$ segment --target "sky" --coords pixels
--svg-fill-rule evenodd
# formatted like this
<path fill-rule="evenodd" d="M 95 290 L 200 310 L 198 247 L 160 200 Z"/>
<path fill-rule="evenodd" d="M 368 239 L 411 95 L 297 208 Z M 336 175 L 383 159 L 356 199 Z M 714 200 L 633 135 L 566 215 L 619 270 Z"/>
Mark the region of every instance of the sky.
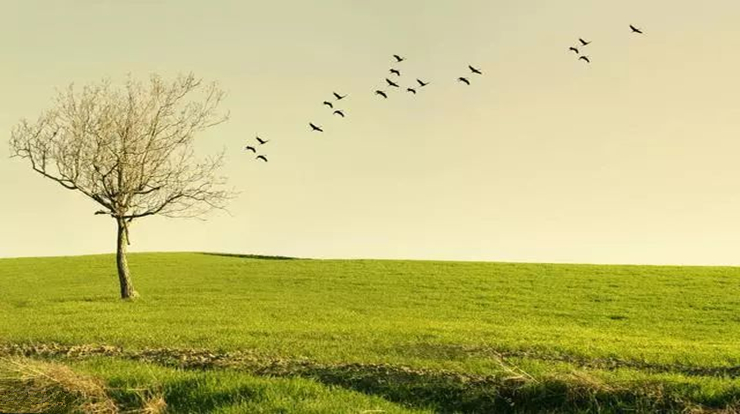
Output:
<path fill-rule="evenodd" d="M 230 112 L 230 120 L 198 136 L 198 153 L 203 157 L 226 149 L 227 161 L 222 171 L 239 195 L 226 212 L 210 213 L 204 221 L 149 217 L 133 223 L 130 251 L 202 251 L 326 258 L 371 258 L 538 262 L 740 265 L 740 77 L 739 1 L 717 0 L 710 3 L 685 0 L 562 1 L 430 0 L 203 1 L 187 0 L 75 1 L 7 0 L 1 2 L 0 142 L 0 257 L 81 255 L 114 252 L 116 224 L 108 217 L 95 215 L 96 203 L 33 172 L 26 160 L 11 158 L 7 143 L 13 126 L 23 117 L 33 119 L 50 107 L 56 91 L 70 84 L 83 85 L 107 77 L 120 84 L 129 73 L 144 80 L 153 72 L 168 78 L 190 72 L 220 85 L 228 94 L 221 108 Z M 391 66 L 402 70 L 401 85 L 411 85 L 417 77 L 432 82 L 415 96 L 394 91 L 386 101 L 372 93 L 384 84 Z M 257 134 L 271 141 L 262 147 L 270 163 L 258 162 L 242 149 Z M 348 114 L 343 120 L 321 105 L 335 91 L 349 95 L 339 106 Z M 568 50 L 581 37 L 593 42 L 581 50 L 591 58 L 590 66 Z M 311 133 L 308 121 L 324 126 L 325 134 Z M 469 74 L 468 63 L 483 70 L 483 76 Z M 462 74 L 471 78 L 470 87 L 455 81 Z M 630 33 L 630 23 L 644 30 L 645 36 Z M 408 58 L 393 64 L 393 53 Z"/>

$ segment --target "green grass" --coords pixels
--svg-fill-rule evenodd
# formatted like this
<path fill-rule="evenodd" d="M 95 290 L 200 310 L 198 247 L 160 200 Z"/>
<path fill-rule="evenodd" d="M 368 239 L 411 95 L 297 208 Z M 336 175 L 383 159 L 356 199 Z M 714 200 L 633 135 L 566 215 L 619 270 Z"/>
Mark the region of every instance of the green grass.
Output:
<path fill-rule="evenodd" d="M 149 396 L 161 395 L 165 398 L 169 411 L 176 413 L 202 412 L 223 414 L 232 413 L 355 413 L 369 412 L 396 414 L 430 413 L 431 411 L 408 409 L 379 398 L 301 378 L 262 378 L 234 370 L 205 371 L 185 371 L 128 361 L 96 359 L 72 364 L 75 369 L 106 379 L 111 389 L 111 397 L 125 407 L 136 408 Z"/>
<path fill-rule="evenodd" d="M 635 407 L 644 396 L 710 407 L 726 407 L 740 401 L 740 269 L 720 267 L 662 267 L 351 260 L 285 260 L 191 253 L 132 254 L 129 258 L 135 285 L 143 298 L 134 302 L 118 301 L 114 258 L 110 255 L 61 258 L 0 259 L 0 342 L 13 343 L 110 344 L 133 350 L 148 348 L 200 348 L 218 352 L 244 350 L 263 358 L 276 358 L 329 366 L 357 363 L 457 373 L 501 379 L 507 375 L 498 355 L 527 372 L 535 381 L 507 398 L 521 399 L 587 384 L 588 398 L 620 398 Z M 324 383 L 376 394 L 420 408 L 450 409 L 448 403 L 390 387 L 363 383 L 356 374 L 338 378 L 317 377 Z M 575 400 L 564 390 L 560 394 Z M 542 404 L 561 404 L 548 400 Z"/>

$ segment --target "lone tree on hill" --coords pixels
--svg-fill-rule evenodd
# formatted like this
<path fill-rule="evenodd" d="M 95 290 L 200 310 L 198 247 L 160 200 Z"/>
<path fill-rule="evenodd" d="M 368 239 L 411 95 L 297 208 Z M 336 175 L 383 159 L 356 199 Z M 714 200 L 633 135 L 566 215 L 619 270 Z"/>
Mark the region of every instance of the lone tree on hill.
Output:
<path fill-rule="evenodd" d="M 110 215 L 117 224 L 117 266 L 122 299 L 138 297 L 133 285 L 126 258 L 126 248 L 130 243 L 129 230 L 134 219 L 155 215 L 174 217 L 197 217 L 213 209 L 223 209 L 234 194 L 223 189 L 225 179 L 216 175 L 223 162 L 223 154 L 200 160 L 194 157 L 193 142 L 197 133 L 226 121 L 229 116 L 217 110 L 225 94 L 214 83 L 207 85 L 190 74 L 167 83 L 154 74 L 146 85 L 129 77 L 123 87 L 113 87 L 108 80 L 85 87 L 78 93 L 72 84 L 55 98 L 54 108 L 44 112 L 34 123 L 24 119 L 12 130 L 10 144 L 12 156 L 27 159 L 33 170 L 68 189 L 79 191 L 103 207 L 94 214 Z M 193 100 L 185 98 L 196 94 Z"/>

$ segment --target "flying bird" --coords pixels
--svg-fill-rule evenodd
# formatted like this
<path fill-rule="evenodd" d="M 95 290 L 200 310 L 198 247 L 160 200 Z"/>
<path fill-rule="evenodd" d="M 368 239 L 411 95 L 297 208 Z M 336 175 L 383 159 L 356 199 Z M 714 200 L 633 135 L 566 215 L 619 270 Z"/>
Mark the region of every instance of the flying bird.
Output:
<path fill-rule="evenodd" d="M 470 65 L 468 66 L 472 73 L 482 75 L 482 72 L 478 69 L 474 68 L 474 67 Z"/>
<path fill-rule="evenodd" d="M 575 47 L 570 47 L 569 50 L 575 52 L 577 54 L 579 54 L 580 53 L 578 49 Z"/>
<path fill-rule="evenodd" d="M 335 92 L 333 92 L 333 95 L 337 98 L 335 99 L 339 100 L 343 99 L 348 96 L 346 95 L 342 96 Z"/>
<path fill-rule="evenodd" d="M 317 126 L 312 123 L 309 123 L 309 124 L 313 131 L 324 132 L 323 129 Z"/>
<path fill-rule="evenodd" d="M 245 146 L 245 150 L 249 150 L 256 154 L 256 150 L 255 148 L 251 146 L 247 146 L 246 148 Z"/>
<path fill-rule="evenodd" d="M 264 162 L 268 162 L 267 158 L 263 155 L 260 155 L 256 157 L 256 159 L 260 159 L 264 161 Z"/>
<path fill-rule="evenodd" d="M 632 32 L 640 34 L 643 34 L 643 32 L 639 29 L 632 25 L 630 25 L 630 27 L 632 31 Z"/>
<path fill-rule="evenodd" d="M 256 136 L 257 141 L 262 145 L 268 142 L 270 141 L 268 140 L 263 140 L 258 136 Z"/>
<path fill-rule="evenodd" d="M 419 79 L 416 79 L 417 83 L 421 86 L 419 87 L 423 87 L 429 84 L 429 82 L 426 82 L 426 83 Z"/>
<path fill-rule="evenodd" d="M 590 44 L 591 42 L 592 41 L 587 41 L 581 38 L 579 38 L 579 42 L 580 42 L 582 46 L 586 46 Z"/>
<path fill-rule="evenodd" d="M 386 82 L 387 82 L 389 86 L 395 87 L 399 87 L 399 85 L 390 80 L 391 79 L 386 78 Z"/>
<path fill-rule="evenodd" d="M 591 63 L 589 58 L 587 57 L 589 56 L 582 56 L 578 59 L 581 60 L 583 60 L 587 62 L 587 63 Z"/>
<path fill-rule="evenodd" d="M 375 93 L 377 95 L 383 96 L 382 97 L 387 99 L 388 98 L 387 94 L 383 91 L 379 90 L 376 90 Z"/>
<path fill-rule="evenodd" d="M 394 74 L 398 76 L 401 76 L 401 74 L 399 70 L 392 68 L 391 68 L 389 72 L 392 74 Z"/>
<path fill-rule="evenodd" d="M 401 62 L 405 60 L 406 59 L 396 54 L 394 54 L 393 57 L 395 58 L 396 62 L 400 63 Z"/>
<path fill-rule="evenodd" d="M 411 92 L 411 93 L 415 94 L 417 93 L 415 89 L 409 87 L 409 88 L 406 89 L 407 92 Z"/>
<path fill-rule="evenodd" d="M 336 110 L 332 113 L 335 114 L 339 115 L 344 118 L 345 116 L 344 112 L 341 110 Z"/>
<path fill-rule="evenodd" d="M 466 85 L 470 85 L 470 83 L 468 79 L 464 77 L 460 77 L 459 76 L 458 81 L 468 84 Z"/>
<path fill-rule="evenodd" d="M 324 101 L 323 104 L 324 105 L 325 105 L 333 109 L 333 105 L 332 103 L 328 101 Z"/>

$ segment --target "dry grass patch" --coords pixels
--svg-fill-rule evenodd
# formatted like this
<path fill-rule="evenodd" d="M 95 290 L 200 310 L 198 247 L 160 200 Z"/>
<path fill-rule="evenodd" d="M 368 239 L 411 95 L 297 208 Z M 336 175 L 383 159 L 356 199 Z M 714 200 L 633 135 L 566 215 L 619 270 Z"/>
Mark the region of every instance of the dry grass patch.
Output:
<path fill-rule="evenodd" d="M 117 407 L 107 394 L 104 383 L 96 378 L 76 373 L 64 365 L 53 363 L 43 362 L 22 358 L 0 358 L 0 412 L 70 413 L 100 414 L 119 413 Z"/>

